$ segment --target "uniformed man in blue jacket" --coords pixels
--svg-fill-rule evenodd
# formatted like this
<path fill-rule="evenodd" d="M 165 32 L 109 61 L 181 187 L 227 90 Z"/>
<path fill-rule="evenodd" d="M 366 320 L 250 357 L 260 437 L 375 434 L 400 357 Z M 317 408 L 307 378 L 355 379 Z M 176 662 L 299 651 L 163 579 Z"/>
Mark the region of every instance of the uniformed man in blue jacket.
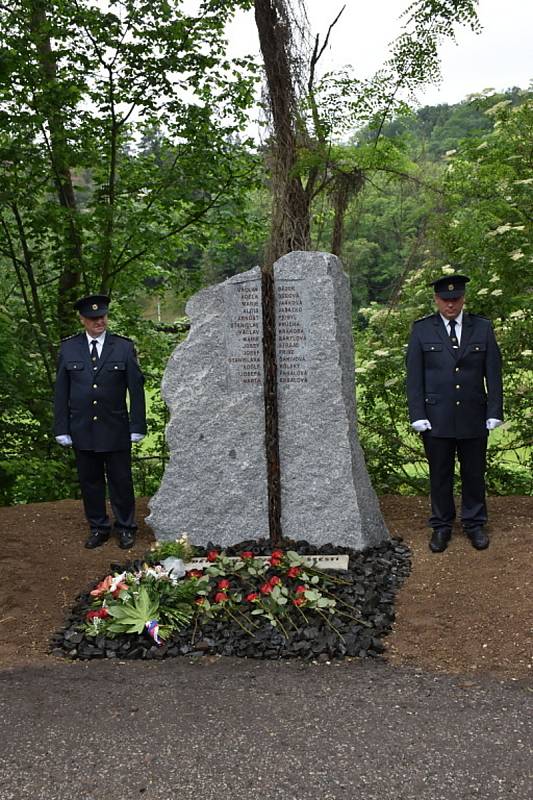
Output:
<path fill-rule="evenodd" d="M 489 539 L 484 528 L 487 518 L 485 491 L 486 455 L 488 432 L 502 423 L 503 415 L 501 356 L 490 320 L 463 310 L 467 276 L 456 274 L 438 278 L 432 283 L 437 313 L 418 320 L 413 325 L 407 352 L 407 391 L 410 421 L 413 429 L 422 435 L 429 466 L 432 514 L 429 521 L 432 531 L 429 547 L 434 552 L 443 552 L 447 547 L 456 513 L 453 493 L 455 456 L 459 460 L 462 492 L 461 520 L 465 533 L 478 551 L 489 546 Z"/>
<path fill-rule="evenodd" d="M 109 298 L 103 294 L 80 298 L 76 305 L 84 331 L 61 341 L 55 389 L 55 414 L 54 433 L 59 444 L 74 448 L 85 514 L 91 531 L 85 545 L 89 550 L 100 546 L 109 538 L 111 527 L 105 504 L 106 482 L 121 549 L 133 547 L 136 533 L 134 492 L 131 469 L 131 443 L 140 441 L 146 433 L 144 378 L 138 363 L 134 346 L 130 339 L 107 331 Z M 125 400 L 129 394 L 129 410 Z"/>

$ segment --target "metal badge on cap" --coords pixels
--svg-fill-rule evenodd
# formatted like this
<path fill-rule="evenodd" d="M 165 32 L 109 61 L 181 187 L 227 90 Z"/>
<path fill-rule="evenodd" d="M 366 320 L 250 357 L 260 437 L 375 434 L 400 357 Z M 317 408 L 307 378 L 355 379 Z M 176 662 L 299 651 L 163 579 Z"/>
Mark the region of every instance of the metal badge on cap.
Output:
<path fill-rule="evenodd" d="M 90 295 L 77 300 L 74 306 L 81 315 L 89 318 L 101 316 L 107 314 L 110 301 L 109 295 Z"/>

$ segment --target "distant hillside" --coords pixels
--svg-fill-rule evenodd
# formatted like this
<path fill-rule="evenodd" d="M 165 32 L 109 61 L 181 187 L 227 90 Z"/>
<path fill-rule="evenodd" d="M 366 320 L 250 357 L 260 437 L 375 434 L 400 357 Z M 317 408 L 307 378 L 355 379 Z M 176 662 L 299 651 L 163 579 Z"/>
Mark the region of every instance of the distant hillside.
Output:
<path fill-rule="evenodd" d="M 461 141 L 470 137 L 476 137 L 492 129 L 494 119 L 485 112 L 498 102 L 507 101 L 514 105 L 520 104 L 531 93 L 516 87 L 503 93 L 485 94 L 468 98 L 461 102 L 453 105 L 444 104 L 435 106 L 425 106 L 416 111 L 397 118 L 384 126 L 382 132 L 385 136 L 393 138 L 401 137 L 408 140 L 412 149 L 419 153 L 422 149 L 429 160 L 438 160 L 448 151 L 456 148 Z M 373 132 L 367 132 L 366 138 L 373 139 Z"/>

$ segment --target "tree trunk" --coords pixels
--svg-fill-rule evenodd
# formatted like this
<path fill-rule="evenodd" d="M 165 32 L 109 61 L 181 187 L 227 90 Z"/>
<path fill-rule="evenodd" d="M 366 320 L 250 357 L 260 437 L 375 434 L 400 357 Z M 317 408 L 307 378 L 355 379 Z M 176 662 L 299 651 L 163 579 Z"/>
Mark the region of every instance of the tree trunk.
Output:
<path fill-rule="evenodd" d="M 42 100 L 38 101 L 48 126 L 48 145 L 52 166 L 54 181 L 59 202 L 64 211 L 65 219 L 64 257 L 61 266 L 58 288 L 58 311 L 61 333 L 66 335 L 71 332 L 73 313 L 68 313 L 76 296 L 82 273 L 82 244 L 77 217 L 78 212 L 72 179 L 68 154 L 68 139 L 58 100 L 57 64 L 56 57 L 51 44 L 46 13 L 47 2 L 36 0 L 31 4 L 30 29 L 36 47 L 38 60 L 43 80 L 43 87 L 40 93 Z"/>
<path fill-rule="evenodd" d="M 291 71 L 290 52 L 290 27 L 285 0 L 255 0 L 255 16 L 268 86 L 274 133 L 271 144 L 272 210 L 271 229 L 262 272 L 263 357 L 264 369 L 265 435 L 270 541 L 274 546 L 282 540 L 281 511 L 281 483 L 279 453 L 276 344 L 276 321 L 273 272 L 273 263 L 281 256 L 293 250 L 310 249 L 309 203 L 300 179 L 295 173 L 297 156 L 296 115 L 296 95 Z"/>
<path fill-rule="evenodd" d="M 272 213 L 271 232 L 265 260 L 268 267 L 279 257 L 293 250 L 307 250 L 310 246 L 310 200 L 296 171 L 298 148 L 298 114 L 296 90 L 291 62 L 291 41 L 290 22 L 285 0 L 255 0 L 255 17 L 264 64 L 270 101 L 274 136 L 272 143 Z"/>
<path fill-rule="evenodd" d="M 350 201 L 363 187 L 365 178 L 364 173 L 356 167 L 352 172 L 348 173 L 339 172 L 335 179 L 333 191 L 331 193 L 334 212 L 334 217 L 331 246 L 331 252 L 335 255 L 339 257 L 341 256 L 344 233 L 344 225 L 346 212 Z"/>

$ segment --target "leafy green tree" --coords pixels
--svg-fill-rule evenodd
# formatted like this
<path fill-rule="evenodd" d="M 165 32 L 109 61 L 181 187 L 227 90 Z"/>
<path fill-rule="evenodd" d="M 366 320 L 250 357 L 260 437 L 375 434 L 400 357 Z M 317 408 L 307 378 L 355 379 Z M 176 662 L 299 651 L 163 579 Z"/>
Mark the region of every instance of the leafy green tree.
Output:
<path fill-rule="evenodd" d="M 457 25 L 467 25 L 474 30 L 479 30 L 476 12 L 477 0 L 414 0 L 405 12 L 402 32 L 392 45 L 389 57 L 379 71 L 370 78 L 356 77 L 346 70 L 328 74 L 317 80 L 317 68 L 334 26 L 341 16 L 342 10 L 330 27 L 323 43 L 316 37 L 310 47 L 302 3 L 297 0 L 255 0 L 254 6 L 269 95 L 272 130 L 271 178 L 273 201 L 270 238 L 266 258 L 267 264 L 290 250 L 311 248 L 312 208 L 318 197 L 327 190 L 334 212 L 333 235 L 330 250 L 339 255 L 341 250 L 343 218 L 350 201 L 364 185 L 365 170 L 379 167 L 389 150 L 378 148 L 363 153 L 363 164 L 355 157 L 337 160 L 336 140 L 366 123 L 373 122 L 375 129 L 374 141 L 379 141 L 384 126 L 405 104 L 405 98 L 422 85 L 436 81 L 440 75 L 438 47 L 444 38 L 454 38 Z"/>
<path fill-rule="evenodd" d="M 55 468 L 47 458 L 53 451 L 59 473 L 63 458 L 49 441 L 51 398 L 58 339 L 78 328 L 72 306 L 73 297 L 96 290 L 112 294 L 114 327 L 136 337 L 143 365 L 156 383 L 172 343 L 139 319 L 139 301 L 163 283 L 185 294 L 196 286 L 186 263 L 191 247 L 207 247 L 212 237 L 231 236 L 239 220 L 246 227 L 245 193 L 257 183 L 257 160 L 237 137 L 253 99 L 254 68 L 246 59 L 228 61 L 223 29 L 237 7 L 248 7 L 248 0 L 202 0 L 195 15 L 184 12 L 182 2 L 123 0 L 95 5 L 87 0 L 17 0 L 0 6 L 0 256 L 0 304 L 5 322 L 0 333 L 12 386 L 2 410 L 0 433 L 7 446 L 1 460 L 10 477 L 16 471 L 13 499 L 47 499 L 57 484 L 59 494 L 71 492 L 73 481 L 44 480 Z M 33 483 L 42 489 L 24 494 L 28 464 L 41 465 Z"/>

